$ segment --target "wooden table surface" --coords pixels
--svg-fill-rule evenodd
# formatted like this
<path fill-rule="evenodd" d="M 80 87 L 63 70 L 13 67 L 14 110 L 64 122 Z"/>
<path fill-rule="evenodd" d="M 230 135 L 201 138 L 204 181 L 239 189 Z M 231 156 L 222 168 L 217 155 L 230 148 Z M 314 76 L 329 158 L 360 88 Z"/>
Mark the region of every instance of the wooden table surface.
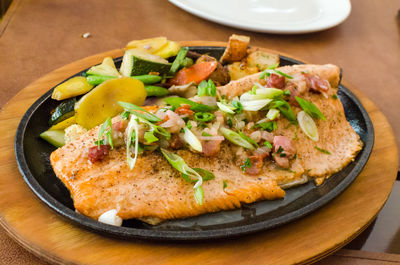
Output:
<path fill-rule="evenodd" d="M 71 0 L 67 1 L 55 0 L 15 0 L 0 25 L 0 108 L 18 92 L 30 83 L 49 72 L 64 65 L 90 55 L 122 47 L 130 40 L 162 35 L 174 40 L 207 40 L 226 41 L 232 33 L 250 35 L 252 45 L 266 47 L 284 52 L 314 63 L 333 63 L 342 67 L 345 80 L 368 96 L 385 114 L 392 126 L 400 147 L 400 112 L 398 105 L 400 101 L 400 51 L 399 42 L 400 24 L 397 14 L 400 7 L 400 0 L 362 0 L 352 1 L 353 8 L 350 16 L 342 25 L 319 33 L 286 36 L 248 32 L 216 24 L 191 15 L 181 10 L 164 0 L 130 1 L 99 1 L 91 0 L 85 1 Z M 20 254 L 22 259 L 27 257 L 24 251 L 19 248 L 0 231 L 0 249 L 4 252 L 9 251 L 10 257 Z M 92 37 L 85 39 L 80 37 L 84 32 L 90 32 Z"/>

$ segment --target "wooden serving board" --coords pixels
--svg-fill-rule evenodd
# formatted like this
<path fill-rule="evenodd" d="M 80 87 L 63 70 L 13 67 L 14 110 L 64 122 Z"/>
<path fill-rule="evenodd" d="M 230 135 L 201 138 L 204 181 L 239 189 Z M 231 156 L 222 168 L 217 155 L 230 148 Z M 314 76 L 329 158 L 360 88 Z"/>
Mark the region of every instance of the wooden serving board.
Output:
<path fill-rule="evenodd" d="M 395 180 L 398 166 L 398 152 L 392 130 L 385 117 L 370 100 L 354 88 L 349 87 L 359 98 L 369 113 L 375 128 L 375 144 L 370 158 L 365 168 L 350 187 L 335 199 L 319 210 L 299 220 L 272 230 L 234 239 L 201 243 L 157 243 L 119 240 L 106 237 L 84 230 L 62 218 L 42 203 L 27 186 L 18 170 L 14 152 L 14 139 L 17 126 L 24 113 L 34 101 L 52 87 L 72 75 L 92 65 L 100 63 L 105 56 L 117 57 L 123 55 L 123 50 L 114 50 L 86 58 L 60 68 L 52 72 L 23 89 L 6 104 L 0 115 L 0 125 L 2 136 L 0 144 L 0 223 L 15 240 L 32 252 L 50 262 L 64 264 L 231 264 L 279 264 L 310 263 L 318 260 L 336 251 L 362 232 L 371 222 L 387 200 Z M 182 42 L 182 45 L 225 46 L 223 42 Z"/>

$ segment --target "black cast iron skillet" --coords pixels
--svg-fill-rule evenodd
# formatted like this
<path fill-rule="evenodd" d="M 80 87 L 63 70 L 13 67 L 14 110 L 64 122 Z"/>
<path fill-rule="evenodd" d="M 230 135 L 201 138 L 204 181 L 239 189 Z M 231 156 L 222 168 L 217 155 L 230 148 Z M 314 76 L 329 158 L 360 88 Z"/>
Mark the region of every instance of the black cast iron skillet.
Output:
<path fill-rule="evenodd" d="M 366 111 L 356 96 L 345 87 L 340 84 L 338 95 L 344 107 L 346 118 L 364 143 L 364 148 L 357 156 L 354 161 L 339 172 L 335 174 L 318 187 L 312 182 L 286 190 L 286 195 L 284 199 L 269 201 L 262 201 L 250 204 L 243 204 L 241 209 L 211 213 L 185 219 L 168 221 L 156 226 L 152 226 L 137 220 L 124 220 L 122 227 L 111 226 L 98 222 L 78 213 L 74 209 L 73 202 L 68 191 L 55 175 L 50 164 L 49 157 L 51 153 L 55 148 L 40 138 L 39 134 L 48 129 L 48 120 L 50 111 L 60 103 L 51 99 L 52 89 L 39 98 L 28 110 L 24 115 L 18 127 L 15 140 L 15 149 L 16 157 L 20 171 L 26 182 L 32 190 L 45 204 L 68 220 L 84 228 L 94 232 L 123 239 L 138 239 L 164 241 L 192 241 L 218 239 L 234 237 L 269 229 L 291 222 L 308 214 L 323 206 L 346 189 L 360 173 L 369 158 L 374 142 L 374 132 L 372 123 Z M 189 49 L 202 54 L 207 53 L 217 58 L 221 56 L 225 48 L 217 47 L 197 46 Z M 280 55 L 281 65 L 301 64 L 302 62 Z M 122 57 L 114 59 L 117 66 L 121 63 Z M 87 70 L 75 74 L 80 75 Z"/>

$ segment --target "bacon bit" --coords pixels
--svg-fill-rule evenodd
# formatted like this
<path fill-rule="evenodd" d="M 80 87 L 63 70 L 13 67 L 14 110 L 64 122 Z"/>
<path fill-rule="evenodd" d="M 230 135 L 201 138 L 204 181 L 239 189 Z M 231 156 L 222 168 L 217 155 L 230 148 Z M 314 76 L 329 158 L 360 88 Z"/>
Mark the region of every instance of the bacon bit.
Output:
<path fill-rule="evenodd" d="M 214 156 L 218 154 L 220 150 L 220 145 L 222 141 L 223 140 L 212 140 L 208 141 L 201 141 L 202 145 L 202 152 L 203 152 L 205 156 Z"/>
<path fill-rule="evenodd" d="M 124 132 L 127 126 L 127 122 L 126 124 L 125 120 L 122 120 L 118 122 L 112 124 L 112 131 Z"/>
<path fill-rule="evenodd" d="M 292 158 L 296 152 L 293 141 L 287 137 L 285 136 L 274 136 L 273 142 L 274 148 L 275 156 L 283 157 Z"/>
<path fill-rule="evenodd" d="M 326 92 L 329 90 L 330 86 L 329 82 L 326 80 L 319 78 L 321 77 L 315 76 L 311 76 L 310 74 L 304 73 L 302 74 L 306 77 L 306 81 L 308 85 L 313 92 Z"/>
<path fill-rule="evenodd" d="M 183 104 L 175 110 L 175 114 L 176 113 L 179 115 L 189 115 L 189 116 L 193 114 L 195 112 L 191 110 L 190 109 L 191 106 L 187 104 Z"/>
<path fill-rule="evenodd" d="M 156 123 L 156 125 L 159 125 L 169 120 L 169 116 L 167 115 L 165 115 L 164 119 Z"/>
<path fill-rule="evenodd" d="M 290 91 L 289 103 L 292 105 L 296 106 L 300 106 L 299 105 L 296 99 L 295 98 L 296 96 L 300 96 L 298 95 L 300 94 L 296 88 L 293 84 L 289 84 L 288 86 L 287 84 L 285 91 L 287 90 Z"/>
<path fill-rule="evenodd" d="M 109 145 L 100 145 L 99 147 L 97 146 L 90 147 L 88 153 L 88 157 L 91 162 L 94 163 L 98 161 L 100 161 L 106 156 L 107 156 L 111 148 L 111 146 Z"/>
<path fill-rule="evenodd" d="M 170 141 L 169 144 L 170 142 L 170 147 L 173 149 L 179 149 L 185 146 L 184 145 L 184 144 L 179 136 L 180 135 L 174 134 L 171 137 Z"/>
<path fill-rule="evenodd" d="M 266 87 L 270 87 L 274 88 L 283 89 L 285 85 L 285 77 L 283 76 L 278 75 L 273 73 L 271 73 L 267 80 L 267 82 Z"/>
<path fill-rule="evenodd" d="M 251 162 L 251 167 L 249 168 L 245 168 L 245 172 L 250 175 L 258 175 L 262 171 L 263 163 L 263 157 L 261 156 L 250 156 L 249 158 Z"/>

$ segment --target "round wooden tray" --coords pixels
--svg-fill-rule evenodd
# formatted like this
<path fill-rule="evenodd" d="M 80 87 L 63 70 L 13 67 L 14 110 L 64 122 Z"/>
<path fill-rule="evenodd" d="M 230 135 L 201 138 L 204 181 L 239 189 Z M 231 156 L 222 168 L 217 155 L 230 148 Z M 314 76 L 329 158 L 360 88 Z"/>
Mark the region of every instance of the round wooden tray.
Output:
<path fill-rule="evenodd" d="M 388 197 L 396 177 L 398 165 L 398 155 L 393 132 L 385 117 L 369 99 L 355 89 L 350 88 L 359 98 L 369 113 L 375 128 L 376 137 L 373 152 L 363 171 L 349 188 L 323 208 L 299 220 L 275 229 L 249 236 L 223 241 L 184 244 L 170 243 L 153 243 L 138 241 L 124 241 L 101 236 L 82 229 L 70 223 L 45 206 L 30 190 L 19 173 L 14 154 L 14 136 L 20 120 L 27 108 L 40 96 L 52 87 L 75 73 L 95 64 L 100 63 L 105 56 L 117 57 L 123 55 L 123 50 L 114 50 L 86 58 L 60 68 L 41 78 L 25 88 L 6 104 L 0 115 L 0 126 L 3 136 L 0 147 L 0 223 L 15 240 L 35 254 L 53 263 L 92 264 L 175 264 L 211 263 L 256 264 L 262 263 L 277 264 L 310 263 L 318 260 L 339 249 L 364 230 L 376 216 Z M 225 46 L 220 42 L 182 42 L 182 45 Z"/>

